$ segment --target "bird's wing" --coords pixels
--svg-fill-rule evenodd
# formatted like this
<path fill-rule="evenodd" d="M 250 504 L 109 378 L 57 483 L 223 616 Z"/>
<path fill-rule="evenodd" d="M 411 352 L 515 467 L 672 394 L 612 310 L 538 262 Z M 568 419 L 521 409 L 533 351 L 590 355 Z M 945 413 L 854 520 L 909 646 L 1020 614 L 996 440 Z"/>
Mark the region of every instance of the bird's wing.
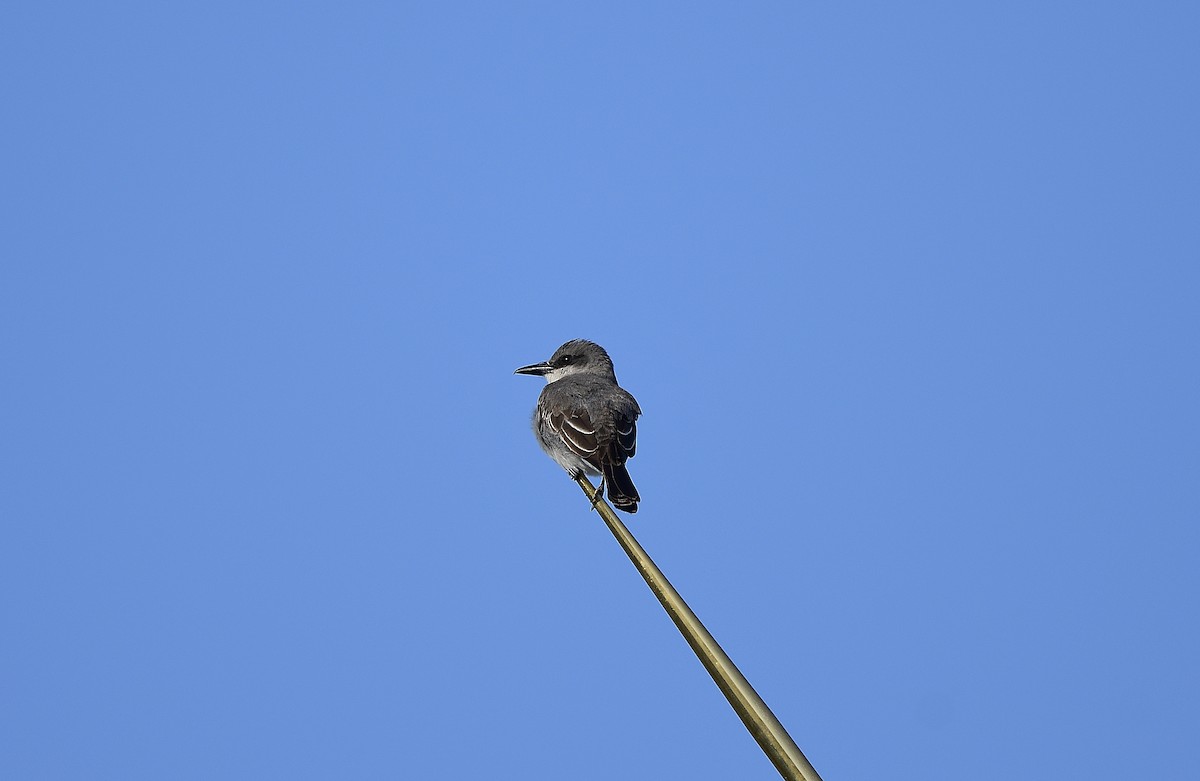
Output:
<path fill-rule="evenodd" d="M 590 414 L 583 408 L 574 408 L 567 412 L 554 413 L 550 417 L 551 426 L 571 451 L 598 468 L 604 463 L 622 464 L 636 453 L 636 425 L 632 417 L 617 413 L 614 421 L 615 438 L 612 431 L 605 435 L 598 435 Z M 607 440 L 602 448 L 600 439 Z"/>
<path fill-rule="evenodd" d="M 595 425 L 587 411 L 581 408 L 575 408 L 565 412 L 555 412 L 550 417 L 551 426 L 571 451 L 587 461 L 592 462 L 599 448 Z"/>

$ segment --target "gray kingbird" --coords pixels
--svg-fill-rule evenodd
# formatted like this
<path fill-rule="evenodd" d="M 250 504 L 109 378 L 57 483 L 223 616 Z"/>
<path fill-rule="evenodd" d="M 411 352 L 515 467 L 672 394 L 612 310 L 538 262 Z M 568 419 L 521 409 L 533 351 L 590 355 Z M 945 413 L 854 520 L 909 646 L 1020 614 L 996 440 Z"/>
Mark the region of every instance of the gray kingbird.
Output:
<path fill-rule="evenodd" d="M 583 473 L 603 476 L 597 497 L 606 485 L 608 498 L 618 510 L 635 514 L 640 498 L 624 463 L 636 453 L 636 420 L 642 411 L 634 397 L 618 385 L 610 357 L 602 347 L 590 341 L 576 339 L 567 342 L 557 349 L 548 361 L 517 368 L 514 373 L 543 376 L 547 382 L 539 397 L 532 419 L 532 426 L 541 448 L 575 479 Z"/>

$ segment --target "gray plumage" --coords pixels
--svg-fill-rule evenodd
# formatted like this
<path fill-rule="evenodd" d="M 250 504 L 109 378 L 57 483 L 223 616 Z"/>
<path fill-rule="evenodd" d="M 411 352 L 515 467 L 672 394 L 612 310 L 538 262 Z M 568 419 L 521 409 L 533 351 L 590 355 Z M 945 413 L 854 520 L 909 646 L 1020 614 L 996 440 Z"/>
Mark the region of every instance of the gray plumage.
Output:
<path fill-rule="evenodd" d="M 631 513 L 636 512 L 640 498 L 624 463 L 636 453 L 636 420 L 642 411 L 634 397 L 618 385 L 611 359 L 602 347 L 587 340 L 572 340 L 559 347 L 548 361 L 516 369 L 516 373 L 544 376 L 547 381 L 533 414 L 532 425 L 541 448 L 574 478 L 581 474 L 601 475 L 609 499 L 616 508 Z"/>

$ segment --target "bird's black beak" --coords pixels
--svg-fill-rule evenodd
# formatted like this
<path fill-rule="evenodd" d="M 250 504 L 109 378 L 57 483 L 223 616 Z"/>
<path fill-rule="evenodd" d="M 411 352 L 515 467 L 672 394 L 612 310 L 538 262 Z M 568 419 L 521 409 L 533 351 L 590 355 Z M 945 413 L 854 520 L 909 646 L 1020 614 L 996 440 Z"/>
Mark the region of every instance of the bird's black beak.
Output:
<path fill-rule="evenodd" d="M 515 370 L 514 374 L 522 374 L 538 376 L 542 376 L 551 371 L 553 367 L 547 362 L 540 363 L 524 366 Z"/>

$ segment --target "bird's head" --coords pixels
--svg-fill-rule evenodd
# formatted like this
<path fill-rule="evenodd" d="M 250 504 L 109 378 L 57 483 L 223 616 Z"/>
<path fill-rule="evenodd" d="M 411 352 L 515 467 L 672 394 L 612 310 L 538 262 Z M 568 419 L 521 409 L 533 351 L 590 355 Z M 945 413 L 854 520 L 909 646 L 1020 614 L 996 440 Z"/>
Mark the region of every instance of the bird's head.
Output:
<path fill-rule="evenodd" d="M 518 368 L 514 373 L 541 376 L 549 383 L 577 374 L 586 373 L 593 373 L 612 378 L 615 383 L 615 376 L 611 359 L 603 348 L 591 341 L 576 339 L 567 342 L 558 348 L 548 361 Z"/>

